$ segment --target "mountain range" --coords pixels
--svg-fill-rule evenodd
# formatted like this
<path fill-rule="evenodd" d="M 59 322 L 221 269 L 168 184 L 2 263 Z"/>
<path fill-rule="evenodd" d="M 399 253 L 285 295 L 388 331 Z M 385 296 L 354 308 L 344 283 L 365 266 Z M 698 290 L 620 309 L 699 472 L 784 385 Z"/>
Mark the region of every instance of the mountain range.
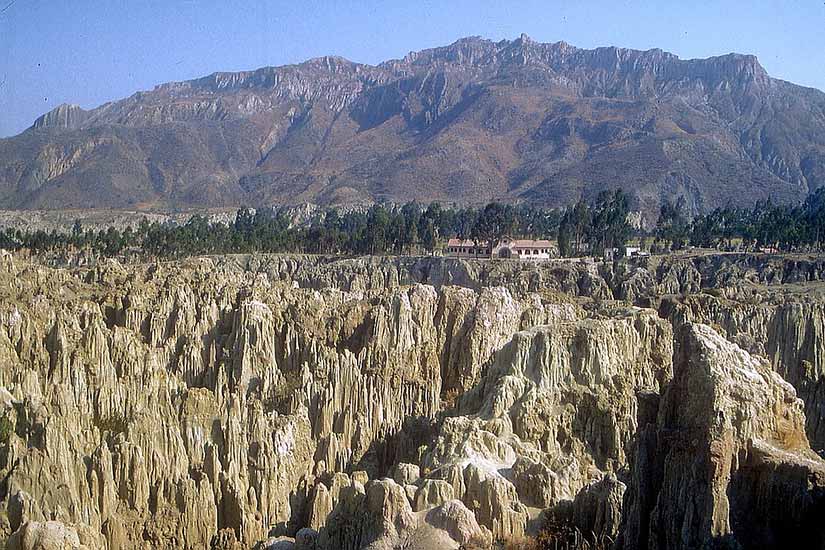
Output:
<path fill-rule="evenodd" d="M 0 209 L 114 208 L 145 209 L 303 203 L 342 204 L 413 200 L 476 205 L 491 200 L 526 201 L 545 206 L 562 206 L 607 189 L 622 188 L 631 195 L 635 208 L 653 218 L 662 200 L 683 196 L 692 214 L 729 204 L 747 206 L 758 200 L 797 202 L 825 183 L 825 93 L 770 77 L 754 56 L 735 54 L 688 61 L 658 49 L 640 51 L 611 47 L 584 50 L 562 42 L 541 44 L 524 35 L 514 40 L 494 41 L 473 37 L 372 66 L 336 57 L 315 58 L 300 64 L 229 73 L 221 72 L 193 80 L 169 83 L 90 110 L 65 104 L 40 117 L 23 133 L 0 141 Z"/>

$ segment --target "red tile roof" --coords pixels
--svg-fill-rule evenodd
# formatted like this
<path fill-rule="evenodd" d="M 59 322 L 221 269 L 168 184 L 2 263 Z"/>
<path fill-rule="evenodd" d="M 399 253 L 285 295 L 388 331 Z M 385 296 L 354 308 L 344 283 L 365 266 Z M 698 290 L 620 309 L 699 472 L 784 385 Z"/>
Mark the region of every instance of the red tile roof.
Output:
<path fill-rule="evenodd" d="M 554 245 L 548 240 L 516 239 L 518 240 L 511 240 L 506 242 L 506 245 L 512 248 L 552 248 Z M 476 246 L 475 242 L 468 239 L 463 239 L 452 238 L 448 240 L 447 246 L 453 247 L 458 246 L 464 246 L 469 247 Z M 486 242 L 480 241 L 477 246 L 486 246 Z M 501 241 L 500 245 L 504 245 L 505 241 Z"/>
<path fill-rule="evenodd" d="M 464 240 L 455 238 L 448 239 L 448 246 L 475 246 L 474 241 L 467 239 Z M 484 243 L 479 243 L 480 245 Z"/>
<path fill-rule="evenodd" d="M 549 248 L 553 246 L 550 240 L 537 240 L 522 239 L 510 241 L 509 246 L 512 248 Z"/>

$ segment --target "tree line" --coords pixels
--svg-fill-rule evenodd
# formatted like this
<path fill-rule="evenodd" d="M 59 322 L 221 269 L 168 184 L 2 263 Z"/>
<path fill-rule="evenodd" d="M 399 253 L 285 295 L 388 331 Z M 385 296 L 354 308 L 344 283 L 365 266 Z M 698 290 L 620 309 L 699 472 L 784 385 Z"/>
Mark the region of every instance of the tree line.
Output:
<path fill-rule="evenodd" d="M 565 211 L 560 221 L 558 233 L 558 244 L 560 256 L 571 257 L 587 255 L 601 256 L 606 248 L 616 248 L 624 246 L 633 233 L 628 217 L 630 213 L 630 199 L 622 190 L 601 192 L 591 204 L 581 200 Z"/>
<path fill-rule="evenodd" d="M 771 200 L 758 202 L 750 208 L 723 207 L 690 219 L 686 213 L 686 201 L 681 197 L 674 202 L 666 201 L 662 205 L 656 229 L 652 234 L 663 249 L 678 250 L 688 246 L 747 251 L 763 250 L 788 252 L 797 251 L 821 251 L 825 237 L 825 188 L 820 188 L 810 195 L 801 205 L 774 204 Z"/>
<path fill-rule="evenodd" d="M 141 221 L 136 227 L 95 229 L 87 228 L 78 220 L 69 232 L 9 229 L 0 230 L 0 248 L 15 250 L 27 249 L 36 254 L 85 251 L 104 257 L 125 256 L 176 258 L 194 255 L 279 252 L 354 255 L 377 254 L 431 254 L 447 239 L 456 237 L 492 248 L 502 237 L 556 239 L 561 257 L 600 256 L 605 249 L 624 246 L 631 238 L 638 239 L 644 249 L 651 245 L 654 251 L 678 250 L 690 246 L 749 251 L 767 249 L 779 251 L 820 250 L 825 239 L 825 189 L 819 189 L 800 205 L 781 205 L 766 201 L 749 208 L 721 207 L 690 219 L 684 198 L 663 202 L 655 229 L 647 231 L 633 228 L 629 222 L 631 198 L 621 190 L 601 192 L 593 201 L 580 200 L 566 209 L 545 209 L 524 204 L 514 205 L 492 202 L 481 208 L 445 207 L 436 202 L 426 205 L 414 202 L 396 206 L 376 204 L 367 209 L 343 211 L 335 208 L 320 210 L 309 222 L 297 223 L 287 210 L 275 208 L 240 208 L 232 223 L 213 221 L 196 213 L 184 224 Z"/>
<path fill-rule="evenodd" d="M 106 257 L 128 255 L 170 258 L 211 254 L 292 252 L 354 255 L 375 254 L 413 254 L 434 252 L 443 240 L 454 237 L 474 240 L 479 243 L 493 242 L 507 235 L 522 238 L 553 238 L 557 234 L 561 211 L 528 206 L 491 203 L 482 208 L 444 207 L 436 202 L 426 205 L 410 202 L 401 206 L 374 205 L 368 209 L 343 211 L 333 208 L 323 210 L 307 223 L 296 223 L 284 208 L 240 208 L 233 223 L 214 221 L 196 213 L 184 224 L 141 221 L 136 227 L 96 229 L 85 228 L 78 219 L 70 232 L 10 229 L 0 230 L 0 248 L 15 250 L 27 249 L 36 254 L 87 251 Z"/>

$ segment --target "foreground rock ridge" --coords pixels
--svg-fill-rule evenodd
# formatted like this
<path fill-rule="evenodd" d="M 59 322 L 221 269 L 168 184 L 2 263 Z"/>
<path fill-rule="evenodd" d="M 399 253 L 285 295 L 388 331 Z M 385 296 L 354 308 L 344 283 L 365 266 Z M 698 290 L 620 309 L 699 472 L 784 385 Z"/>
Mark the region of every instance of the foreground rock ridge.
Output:
<path fill-rule="evenodd" d="M 825 93 L 771 78 L 754 56 L 734 54 L 686 61 L 660 50 L 639 51 L 612 47 L 586 50 L 562 42 L 540 43 L 525 36 L 496 42 L 474 37 L 372 66 L 333 57 L 316 58 L 299 64 L 231 73 L 220 72 L 194 80 L 168 83 L 89 110 L 65 104 L 38 118 L 27 132 L 0 141 L 0 209 L 120 208 L 133 209 L 315 203 L 332 204 L 419 200 L 481 204 L 493 200 L 527 201 L 545 206 L 563 206 L 619 186 L 634 197 L 634 206 L 654 222 L 662 200 L 684 195 L 690 214 L 727 206 L 751 206 L 756 200 L 799 201 L 825 183 Z"/>
<path fill-rule="evenodd" d="M 5 253 L 0 258 L 0 462 L 2 472 L 0 526 L 11 548 L 417 549 L 518 547 L 534 536 L 554 536 L 554 528 L 579 533 L 581 542 L 605 548 L 649 549 L 822 547 L 825 538 L 820 515 L 825 506 L 823 359 L 823 261 L 816 258 L 735 255 L 653 258 L 614 264 L 554 261 L 531 265 L 424 258 L 341 259 L 293 256 L 238 256 L 127 266 L 110 261 L 83 270 L 45 267 Z"/>

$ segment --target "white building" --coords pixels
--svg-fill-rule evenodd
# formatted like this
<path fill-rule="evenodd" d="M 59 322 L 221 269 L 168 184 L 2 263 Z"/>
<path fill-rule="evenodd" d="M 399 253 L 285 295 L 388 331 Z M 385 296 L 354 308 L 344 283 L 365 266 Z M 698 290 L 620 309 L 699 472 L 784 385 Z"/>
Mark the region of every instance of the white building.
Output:
<path fill-rule="evenodd" d="M 447 242 L 446 252 L 447 256 L 459 258 L 476 258 L 487 259 L 494 258 L 505 259 L 536 260 L 549 259 L 557 254 L 554 246 L 549 240 L 536 240 L 503 238 L 491 251 L 486 241 L 477 243 L 471 240 L 451 239 Z"/>
<path fill-rule="evenodd" d="M 613 261 L 621 257 L 629 258 L 636 257 L 649 256 L 649 252 L 644 251 L 639 247 L 629 246 L 625 246 L 621 248 L 605 248 L 603 256 L 605 261 Z"/>

